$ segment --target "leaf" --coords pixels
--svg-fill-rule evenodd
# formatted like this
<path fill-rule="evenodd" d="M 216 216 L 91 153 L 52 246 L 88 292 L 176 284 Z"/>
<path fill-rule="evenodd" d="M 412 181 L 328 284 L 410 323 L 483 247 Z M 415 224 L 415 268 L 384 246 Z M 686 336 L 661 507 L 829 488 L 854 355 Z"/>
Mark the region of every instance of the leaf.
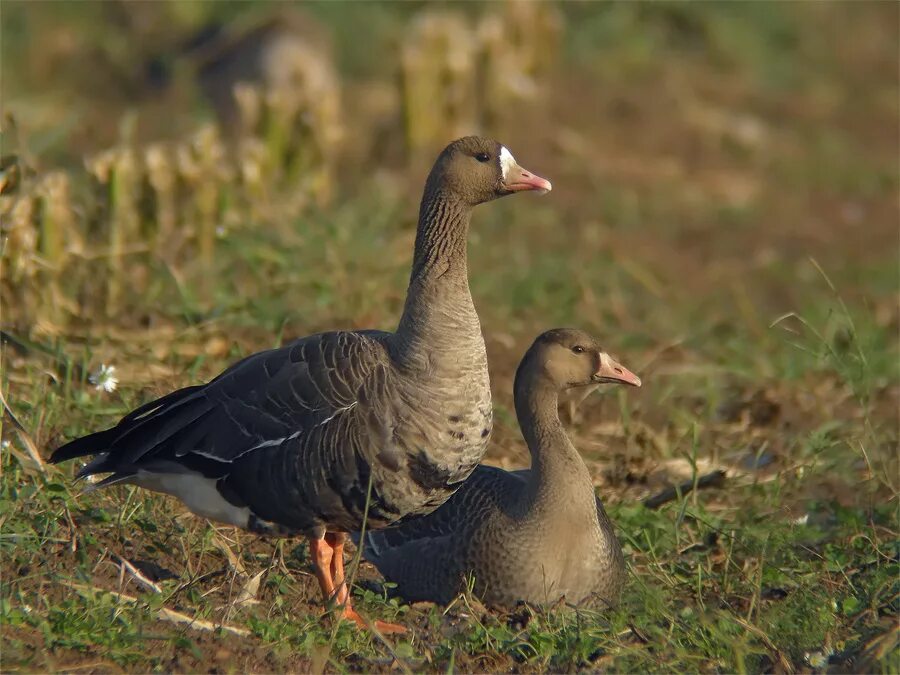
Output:
<path fill-rule="evenodd" d="M 260 582 L 265 570 L 263 570 L 247 580 L 242 586 L 237 598 L 234 603 L 235 606 L 242 606 L 256 604 L 259 602 L 256 597 L 259 590 Z"/>

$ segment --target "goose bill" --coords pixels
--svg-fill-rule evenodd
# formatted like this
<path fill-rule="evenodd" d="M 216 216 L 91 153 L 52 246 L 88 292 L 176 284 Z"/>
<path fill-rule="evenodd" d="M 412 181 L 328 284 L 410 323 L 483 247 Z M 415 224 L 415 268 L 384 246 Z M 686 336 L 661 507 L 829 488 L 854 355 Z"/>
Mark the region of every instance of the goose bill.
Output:
<path fill-rule="evenodd" d="M 604 353 L 600 353 L 600 366 L 593 378 L 595 382 L 602 383 L 622 383 L 637 387 L 641 387 L 641 379 L 636 375 Z"/>
<path fill-rule="evenodd" d="M 504 180 L 504 188 L 510 192 L 527 191 L 532 190 L 536 191 L 540 194 L 545 194 L 553 189 L 551 182 L 524 169 L 520 166 L 514 163 L 506 172 Z"/>

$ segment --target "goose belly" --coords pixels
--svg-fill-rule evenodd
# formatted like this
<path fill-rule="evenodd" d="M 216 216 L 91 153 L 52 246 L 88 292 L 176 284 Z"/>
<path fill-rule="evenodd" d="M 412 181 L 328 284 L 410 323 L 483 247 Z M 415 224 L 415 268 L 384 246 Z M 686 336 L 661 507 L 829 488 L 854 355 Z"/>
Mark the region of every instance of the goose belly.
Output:
<path fill-rule="evenodd" d="M 161 473 L 141 470 L 127 482 L 140 487 L 176 497 L 194 514 L 225 524 L 243 528 L 247 527 L 251 512 L 249 508 L 236 506 L 225 499 L 217 488 L 217 479 L 208 478 L 197 472 Z"/>

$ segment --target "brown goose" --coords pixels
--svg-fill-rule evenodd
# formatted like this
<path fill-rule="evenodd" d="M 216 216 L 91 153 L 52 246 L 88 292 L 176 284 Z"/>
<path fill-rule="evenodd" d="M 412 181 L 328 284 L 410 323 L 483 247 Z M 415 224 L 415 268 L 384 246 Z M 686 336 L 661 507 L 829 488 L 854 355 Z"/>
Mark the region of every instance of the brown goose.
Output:
<path fill-rule="evenodd" d="M 623 383 L 640 387 L 640 379 L 608 356 L 588 333 L 571 329 L 554 329 L 539 336 L 525 355 L 516 373 L 514 391 L 517 418 L 532 456 L 531 469 L 511 472 L 481 464 L 445 504 L 427 516 L 408 518 L 389 528 L 367 533 L 363 552 L 408 601 L 450 602 L 465 586 L 467 576 L 474 576 L 476 594 L 489 606 L 508 608 L 523 600 L 535 605 L 550 605 L 563 597 L 572 604 L 615 605 L 625 579 L 624 559 L 611 523 L 595 493 L 588 469 L 568 438 L 558 416 L 558 397 L 562 391 L 604 383 Z"/>
<path fill-rule="evenodd" d="M 412 272 L 404 311 L 396 332 L 366 331 L 326 332 L 302 338 L 282 348 L 258 353 L 237 363 L 208 383 L 178 390 L 130 412 L 114 427 L 72 441 L 53 452 L 52 463 L 94 454 L 76 477 L 110 474 L 92 488 L 127 483 L 176 496 L 195 514 L 260 533 L 307 536 L 322 592 L 344 607 L 342 617 L 365 624 L 350 605 L 343 564 L 344 533 L 361 528 L 371 482 L 367 527 L 383 527 L 406 515 L 427 513 L 445 501 L 469 475 L 482 456 L 493 424 L 485 346 L 467 280 L 466 243 L 472 207 L 521 190 L 550 191 L 551 183 L 520 168 L 506 148 L 492 140 L 468 136 L 451 143 L 437 159 L 427 179 L 420 209 Z M 403 630 L 377 621 L 381 630 Z"/>

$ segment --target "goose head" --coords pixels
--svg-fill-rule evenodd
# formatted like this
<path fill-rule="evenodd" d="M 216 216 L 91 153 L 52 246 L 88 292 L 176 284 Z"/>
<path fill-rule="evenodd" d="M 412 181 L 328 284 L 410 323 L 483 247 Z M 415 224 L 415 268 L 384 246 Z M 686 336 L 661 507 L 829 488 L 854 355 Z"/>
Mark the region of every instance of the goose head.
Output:
<path fill-rule="evenodd" d="M 606 383 L 615 383 L 641 387 L 641 381 L 639 377 L 610 357 L 600 346 L 596 338 L 581 330 L 560 328 L 545 332 L 536 339 L 523 363 L 526 368 L 535 369 L 559 391 L 580 387 L 584 387 Z"/>
<path fill-rule="evenodd" d="M 526 170 L 518 164 L 509 150 L 495 140 L 474 136 L 469 136 L 457 140 L 448 145 L 438 157 L 429 175 L 426 189 L 448 191 L 472 206 L 520 191 L 536 191 L 541 195 L 553 189 L 549 181 Z"/>

